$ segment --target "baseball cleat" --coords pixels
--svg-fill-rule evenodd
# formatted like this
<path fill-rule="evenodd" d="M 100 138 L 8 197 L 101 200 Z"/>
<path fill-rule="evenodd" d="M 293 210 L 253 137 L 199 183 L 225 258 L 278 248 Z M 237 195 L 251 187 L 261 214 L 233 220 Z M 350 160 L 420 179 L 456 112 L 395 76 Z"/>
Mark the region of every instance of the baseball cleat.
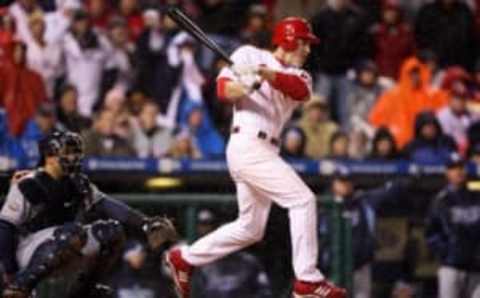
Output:
<path fill-rule="evenodd" d="M 174 281 L 177 295 L 180 298 L 190 298 L 190 286 L 191 278 L 193 270 L 193 266 L 192 266 L 182 258 L 180 249 L 176 248 L 167 252 L 166 255 L 165 260 L 170 269 L 172 277 Z"/>
<path fill-rule="evenodd" d="M 323 281 L 312 283 L 300 281 L 295 281 L 294 285 L 293 298 L 346 298 L 347 291 L 344 289 L 336 286 L 332 283 L 328 281 L 324 280 Z"/>

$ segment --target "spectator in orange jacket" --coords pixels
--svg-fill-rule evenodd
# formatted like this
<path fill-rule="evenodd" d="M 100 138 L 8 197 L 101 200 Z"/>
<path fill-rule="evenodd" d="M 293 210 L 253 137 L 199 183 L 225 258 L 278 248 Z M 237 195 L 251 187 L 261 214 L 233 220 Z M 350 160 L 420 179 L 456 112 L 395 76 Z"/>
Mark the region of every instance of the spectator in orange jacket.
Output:
<path fill-rule="evenodd" d="M 372 125 L 376 127 L 385 126 L 392 132 L 399 147 L 403 147 L 413 136 L 414 121 L 417 114 L 425 110 L 438 110 L 447 104 L 448 96 L 446 92 L 433 89 L 430 84 L 431 72 L 429 68 L 415 57 L 410 57 L 402 65 L 398 82 L 394 88 L 384 93 L 373 107 L 369 115 L 369 120 Z"/>

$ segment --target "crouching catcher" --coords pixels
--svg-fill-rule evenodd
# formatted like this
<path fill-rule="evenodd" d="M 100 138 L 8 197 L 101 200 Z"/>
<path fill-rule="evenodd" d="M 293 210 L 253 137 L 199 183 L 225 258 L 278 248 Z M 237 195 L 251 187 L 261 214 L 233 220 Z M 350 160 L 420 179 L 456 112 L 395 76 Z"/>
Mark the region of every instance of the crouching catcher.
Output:
<path fill-rule="evenodd" d="M 121 249 L 127 232 L 144 238 L 152 250 L 157 250 L 165 243 L 176 240 L 176 231 L 170 220 L 164 217 L 148 217 L 99 191 L 80 170 L 83 157 L 83 141 L 79 134 L 68 132 L 56 132 L 39 142 L 41 158 L 38 168 L 13 179 L 5 201 L 0 213 L 0 260 L 5 272 L 2 280 L 5 285 L 1 298 L 28 298 L 40 281 L 59 271 L 68 270 L 81 264 L 81 271 L 69 291 L 68 297 L 111 297 L 111 288 L 98 283 L 99 278 L 110 269 Z"/>

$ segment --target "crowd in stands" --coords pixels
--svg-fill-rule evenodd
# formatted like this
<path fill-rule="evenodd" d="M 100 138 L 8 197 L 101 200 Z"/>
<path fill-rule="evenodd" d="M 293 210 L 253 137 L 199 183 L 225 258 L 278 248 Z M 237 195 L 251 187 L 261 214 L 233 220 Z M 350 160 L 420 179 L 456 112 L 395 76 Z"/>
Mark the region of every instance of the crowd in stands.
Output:
<path fill-rule="evenodd" d="M 97 156 L 200 158 L 214 158 L 223 154 L 230 130 L 231 106 L 216 100 L 215 78 L 225 62 L 179 29 L 164 12 L 167 5 L 179 5 L 217 42 L 229 52 L 247 43 L 267 50 L 270 46 L 270 31 L 275 20 L 286 15 L 299 15 L 311 20 L 313 30 L 322 42 L 313 48 L 307 67 L 314 79 L 314 95 L 296 113 L 282 135 L 281 152 L 287 158 L 333 159 L 338 160 L 361 159 L 389 160 L 401 158 L 428 163 L 442 162 L 454 150 L 477 161 L 480 142 L 480 1 L 462 0 L 403 1 L 399 0 L 320 0 L 312 1 L 262 0 L 190 0 L 179 1 L 122 0 L 17 0 L 0 7 L 0 155 L 13 157 L 20 168 L 39 156 L 35 143 L 51 131 L 65 128 L 85 135 L 87 154 Z"/>

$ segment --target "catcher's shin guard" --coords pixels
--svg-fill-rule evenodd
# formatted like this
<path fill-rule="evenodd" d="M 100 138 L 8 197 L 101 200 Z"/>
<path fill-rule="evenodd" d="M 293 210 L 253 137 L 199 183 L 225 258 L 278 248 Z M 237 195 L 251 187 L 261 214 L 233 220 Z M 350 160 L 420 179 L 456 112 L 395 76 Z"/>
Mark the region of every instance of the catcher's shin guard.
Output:
<path fill-rule="evenodd" d="M 34 252 L 26 268 L 18 273 L 16 275 L 12 282 L 5 291 L 30 293 L 42 279 L 81 256 L 81 248 L 85 245 L 87 237 L 86 233 L 82 226 L 76 223 L 70 223 L 56 229 L 53 235 L 53 239 L 50 239 L 41 244 Z"/>
<path fill-rule="evenodd" d="M 109 287 L 98 282 L 104 275 L 110 271 L 116 261 L 122 250 L 124 241 L 126 236 L 123 227 L 118 221 L 112 220 L 101 221 L 94 222 L 91 229 L 94 238 L 100 245 L 100 251 L 87 266 L 84 272 L 80 273 L 77 279 L 70 289 L 67 298 L 108 298 L 113 297 L 113 292 Z"/>

